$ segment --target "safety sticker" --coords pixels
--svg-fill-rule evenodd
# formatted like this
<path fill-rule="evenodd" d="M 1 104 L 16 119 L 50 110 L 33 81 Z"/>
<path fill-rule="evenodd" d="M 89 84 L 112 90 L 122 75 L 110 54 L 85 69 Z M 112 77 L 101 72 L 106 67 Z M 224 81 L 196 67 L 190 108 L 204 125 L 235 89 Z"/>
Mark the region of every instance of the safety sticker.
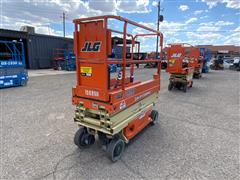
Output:
<path fill-rule="evenodd" d="M 170 59 L 169 62 L 169 66 L 172 67 L 175 62 L 175 59 Z"/>
<path fill-rule="evenodd" d="M 82 77 L 83 76 L 92 76 L 92 67 L 82 67 L 80 69 Z"/>
<path fill-rule="evenodd" d="M 124 109 L 126 106 L 126 102 L 124 101 L 123 100 L 120 104 L 120 110 Z"/>

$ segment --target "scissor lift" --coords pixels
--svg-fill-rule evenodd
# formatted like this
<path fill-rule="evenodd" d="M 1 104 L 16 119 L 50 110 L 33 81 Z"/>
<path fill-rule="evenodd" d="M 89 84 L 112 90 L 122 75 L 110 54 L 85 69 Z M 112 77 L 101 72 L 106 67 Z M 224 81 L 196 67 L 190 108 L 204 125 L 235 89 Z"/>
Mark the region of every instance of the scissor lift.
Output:
<path fill-rule="evenodd" d="M 119 16 L 100 16 L 73 20 L 75 25 L 74 40 L 74 50 L 76 57 L 76 86 L 72 90 L 72 104 L 76 105 L 76 109 L 74 121 L 78 124 L 80 128 L 76 133 L 74 139 L 75 144 L 80 148 L 92 145 L 95 141 L 95 135 L 98 135 L 98 139 L 106 150 L 110 158 L 113 162 L 118 160 L 122 154 L 126 143 L 127 143 L 146 126 L 151 123 L 154 124 L 158 118 L 158 112 L 153 109 L 157 102 L 158 94 L 160 87 L 160 59 L 149 60 L 133 60 L 133 52 L 136 38 L 146 36 L 160 36 L 160 49 L 162 53 L 163 36 L 160 32 L 126 19 Z M 134 80 L 134 64 L 140 63 L 142 64 L 151 62 L 158 62 L 157 70 L 152 79 L 144 82 Z M 123 35 L 123 46 L 122 59 L 117 59 L 109 58 L 112 52 L 111 41 L 111 33 L 117 33 Z M 150 32 L 149 34 L 138 34 L 134 35 L 127 33 L 127 28 L 129 24 Z M 109 19 L 114 19 L 123 23 L 123 32 L 108 28 Z M 117 78 L 111 78 L 108 66 L 110 64 L 120 64 L 120 70 Z M 128 60 L 126 57 L 126 45 L 127 38 L 130 38 L 132 43 L 131 49 L 132 55 Z M 127 78 L 126 67 L 129 63 L 130 67 L 130 76 Z"/>
<path fill-rule="evenodd" d="M 194 59 L 196 61 L 194 69 L 193 78 L 194 78 L 198 79 L 202 77 L 202 73 L 203 61 L 203 57 L 200 52 L 200 49 L 196 47 L 191 47 L 190 51 L 191 55 Z"/>
<path fill-rule="evenodd" d="M 192 79 L 193 77 L 194 69 L 197 65 L 197 61 L 194 55 L 195 55 L 195 51 L 194 47 L 188 44 L 182 43 L 184 44 L 172 44 L 168 45 L 167 50 L 167 60 L 168 62 L 166 71 L 170 74 L 168 89 L 170 92 L 173 88 L 182 89 L 186 93 L 188 88 L 192 87 L 193 83 Z"/>
<path fill-rule="evenodd" d="M 14 87 L 17 86 L 24 86 L 27 84 L 28 78 L 28 74 L 25 65 L 25 61 L 24 46 L 22 42 L 12 41 L 6 41 L 0 40 L 0 88 Z"/>
<path fill-rule="evenodd" d="M 200 53 L 203 58 L 203 62 L 202 73 L 208 73 L 209 71 L 210 61 L 212 57 L 212 54 L 210 50 L 205 48 L 200 48 Z"/>

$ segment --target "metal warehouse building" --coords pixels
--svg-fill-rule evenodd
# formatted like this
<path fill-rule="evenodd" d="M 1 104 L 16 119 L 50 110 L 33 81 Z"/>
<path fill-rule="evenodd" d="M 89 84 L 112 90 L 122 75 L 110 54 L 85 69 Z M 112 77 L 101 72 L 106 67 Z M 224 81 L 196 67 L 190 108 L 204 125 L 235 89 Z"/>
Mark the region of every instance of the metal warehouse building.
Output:
<path fill-rule="evenodd" d="M 12 30 L 0 29 L 0 40 L 7 40 L 11 41 L 14 40 L 21 41 L 24 43 L 25 51 L 26 65 L 28 69 L 37 69 L 50 68 L 52 67 L 53 55 L 54 49 L 60 48 L 61 49 L 66 48 L 70 49 L 73 48 L 73 39 L 54 36 L 45 35 L 41 34 L 30 33 L 22 31 L 16 31 Z"/>

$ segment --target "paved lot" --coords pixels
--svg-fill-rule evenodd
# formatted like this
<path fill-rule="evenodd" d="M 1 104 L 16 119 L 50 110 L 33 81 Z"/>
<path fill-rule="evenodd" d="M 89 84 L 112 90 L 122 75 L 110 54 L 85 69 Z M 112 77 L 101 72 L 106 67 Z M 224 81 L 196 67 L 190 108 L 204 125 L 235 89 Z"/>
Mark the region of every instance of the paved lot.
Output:
<path fill-rule="evenodd" d="M 1 179 L 8 179 L 127 179 L 202 179 L 239 179 L 239 173 L 239 73 L 230 71 L 213 71 L 199 80 L 195 80 L 193 87 L 187 94 L 176 90 L 171 92 L 167 92 L 168 78 L 166 73 L 162 73 L 161 89 L 158 107 L 160 114 L 160 120 L 158 124 L 145 130 L 126 148 L 125 153 L 119 162 L 113 163 L 108 159 L 98 143 L 86 150 L 79 150 L 73 143 L 73 137 L 77 127 L 73 121 L 74 108 L 71 104 L 71 88 L 75 82 L 75 74 L 69 74 L 32 77 L 27 87 L 15 88 L 0 90 L 1 106 L 0 112 L 1 116 Z M 144 70 L 140 77 L 144 77 L 150 70 Z"/>

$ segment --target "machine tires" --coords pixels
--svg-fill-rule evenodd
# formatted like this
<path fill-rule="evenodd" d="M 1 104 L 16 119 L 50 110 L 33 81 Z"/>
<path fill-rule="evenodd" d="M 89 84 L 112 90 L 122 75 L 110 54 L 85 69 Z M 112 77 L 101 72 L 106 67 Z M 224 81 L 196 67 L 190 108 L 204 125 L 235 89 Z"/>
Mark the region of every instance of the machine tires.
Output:
<path fill-rule="evenodd" d="M 187 84 L 186 84 L 184 85 L 183 86 L 183 92 L 186 93 L 187 91 L 187 87 L 188 89 Z"/>
<path fill-rule="evenodd" d="M 27 81 L 21 81 L 21 86 L 27 86 Z"/>
<path fill-rule="evenodd" d="M 80 148 L 86 148 L 93 144 L 94 144 L 95 140 L 95 139 L 94 135 L 88 133 L 87 129 L 86 128 L 82 128 L 82 126 L 76 133 L 74 138 L 74 142 L 76 146 L 77 145 Z"/>
<path fill-rule="evenodd" d="M 172 90 L 174 86 L 173 83 L 170 82 L 168 86 L 168 90 L 171 91 Z"/>
<path fill-rule="evenodd" d="M 114 162 L 118 161 L 121 157 L 123 153 L 125 148 L 125 144 L 123 140 L 119 138 L 113 138 L 107 146 L 107 153 L 111 161 Z"/>
<path fill-rule="evenodd" d="M 152 120 L 151 125 L 155 125 L 157 123 L 159 114 L 158 115 L 158 111 L 154 110 L 153 109 L 150 115 L 150 116 Z"/>

